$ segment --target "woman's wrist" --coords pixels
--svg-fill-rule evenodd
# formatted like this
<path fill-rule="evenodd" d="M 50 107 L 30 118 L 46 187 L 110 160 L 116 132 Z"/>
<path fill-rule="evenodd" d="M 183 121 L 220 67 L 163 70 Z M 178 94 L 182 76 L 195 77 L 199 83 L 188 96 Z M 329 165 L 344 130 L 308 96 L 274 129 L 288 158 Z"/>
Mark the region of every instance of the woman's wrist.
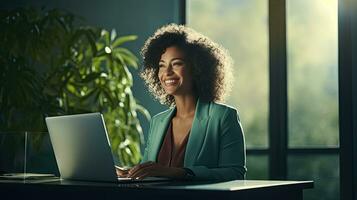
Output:
<path fill-rule="evenodd" d="M 174 177 L 172 178 L 180 179 L 184 179 L 186 175 L 186 171 L 182 168 L 173 168 L 174 170 Z"/>
<path fill-rule="evenodd" d="M 193 171 L 191 169 L 187 168 L 183 168 L 185 171 L 186 172 L 185 179 L 191 179 L 195 177 L 195 175 Z"/>
<path fill-rule="evenodd" d="M 195 175 L 192 170 L 191 170 L 188 168 L 172 168 L 175 169 L 174 176 L 173 178 L 180 179 L 190 179 L 194 177 Z"/>

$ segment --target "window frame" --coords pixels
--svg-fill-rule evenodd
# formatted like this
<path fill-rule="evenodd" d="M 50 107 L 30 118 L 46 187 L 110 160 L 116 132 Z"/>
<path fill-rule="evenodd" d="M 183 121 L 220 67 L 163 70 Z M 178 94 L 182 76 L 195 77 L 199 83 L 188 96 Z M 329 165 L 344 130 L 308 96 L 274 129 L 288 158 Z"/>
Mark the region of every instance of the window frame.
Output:
<path fill-rule="evenodd" d="M 287 70 L 286 37 L 286 4 L 285 0 L 274 0 L 268 2 L 269 36 L 269 120 L 269 147 L 269 175 L 270 179 L 275 179 L 279 180 L 283 179 L 287 179 L 287 151 L 288 147 L 287 138 L 288 129 L 287 126 L 288 122 L 287 109 Z"/>
<path fill-rule="evenodd" d="M 355 11 L 357 8 L 357 2 L 353 0 L 339 0 L 338 5 L 338 25 L 339 57 L 338 77 L 339 85 L 339 123 L 340 135 L 339 133 L 340 141 L 340 197 L 342 200 L 349 199 L 357 200 L 357 179 L 357 61 L 354 57 L 357 53 L 357 15 Z"/>

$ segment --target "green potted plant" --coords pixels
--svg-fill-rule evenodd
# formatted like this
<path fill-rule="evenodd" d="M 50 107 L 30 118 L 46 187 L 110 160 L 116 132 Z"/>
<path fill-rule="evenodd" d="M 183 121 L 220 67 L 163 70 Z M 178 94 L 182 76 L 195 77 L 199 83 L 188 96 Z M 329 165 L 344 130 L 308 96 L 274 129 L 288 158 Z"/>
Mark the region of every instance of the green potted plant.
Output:
<path fill-rule="evenodd" d="M 0 131 L 47 131 L 44 121 L 44 116 L 93 112 L 99 112 L 103 113 L 114 153 L 121 162 L 127 166 L 134 165 L 141 160 L 140 145 L 143 140 L 141 127 L 137 115 L 138 111 L 143 113 L 149 120 L 150 116 L 147 110 L 137 103 L 132 93 L 131 88 L 133 84 L 133 79 L 128 67 L 138 68 L 138 60 L 134 54 L 122 45 L 138 38 L 133 35 L 118 37 L 115 30 L 109 31 L 97 27 L 80 25 L 82 21 L 74 15 L 66 11 L 55 9 L 50 10 L 29 8 L 21 8 L 13 10 L 0 10 L 0 42 L 1 46 L 0 51 Z M 40 135 L 38 138 L 33 141 L 41 141 Z"/>

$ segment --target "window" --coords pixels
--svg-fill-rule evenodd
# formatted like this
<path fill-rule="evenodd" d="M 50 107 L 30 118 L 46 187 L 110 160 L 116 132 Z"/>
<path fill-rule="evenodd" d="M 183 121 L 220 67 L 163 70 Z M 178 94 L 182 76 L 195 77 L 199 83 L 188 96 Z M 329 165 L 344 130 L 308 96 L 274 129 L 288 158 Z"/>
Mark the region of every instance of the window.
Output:
<path fill-rule="evenodd" d="M 234 61 L 234 71 L 236 79 L 233 87 L 231 96 L 227 99 L 227 103 L 238 108 L 245 133 L 246 143 L 248 149 L 268 149 L 268 43 L 268 0 L 228 0 L 212 1 L 200 0 L 187 0 L 187 25 L 203 33 L 227 49 L 228 49 Z M 247 179 L 267 179 L 268 175 L 268 160 L 267 155 L 252 155 L 248 154 L 247 161 L 248 168 Z"/>
<path fill-rule="evenodd" d="M 287 0 L 287 25 L 288 79 L 289 141 L 288 139 L 289 147 L 338 147 L 338 65 L 337 20 L 337 0 L 316 0 L 312 1 L 308 0 Z"/>
<path fill-rule="evenodd" d="M 229 50 L 235 62 L 235 76 L 238 77 L 233 90 L 233 94 L 226 102 L 238 108 L 244 128 L 248 152 L 247 161 L 247 179 L 265 179 L 274 178 L 273 174 L 269 174 L 269 159 L 274 151 L 268 151 L 274 147 L 269 145 L 268 136 L 277 140 L 281 140 L 268 131 L 268 123 L 269 93 L 273 94 L 269 84 L 269 50 L 269 40 L 268 29 L 269 12 L 275 13 L 274 4 L 282 3 L 286 19 L 276 23 L 285 23 L 280 27 L 286 27 L 286 49 L 287 55 L 279 55 L 288 62 L 280 67 L 286 67 L 286 81 L 278 84 L 285 84 L 288 93 L 282 97 L 287 99 L 287 108 L 284 114 L 283 123 L 287 123 L 287 131 L 283 131 L 282 140 L 288 139 L 282 148 L 287 150 L 283 154 L 280 164 L 287 165 L 283 173 L 285 178 L 293 180 L 315 180 L 315 189 L 308 191 L 304 194 L 305 199 L 339 199 L 339 157 L 338 112 L 338 43 L 337 0 L 264 0 L 219 0 L 214 1 L 196 0 L 187 0 L 187 25 L 203 33 L 219 43 Z M 279 41 L 285 37 L 278 37 Z"/>
<path fill-rule="evenodd" d="M 297 155 L 295 154 L 289 154 L 287 167 L 289 179 L 313 179 L 315 182 L 315 189 L 306 191 L 306 197 L 309 199 L 318 199 L 322 196 L 326 199 L 339 199 L 339 158 L 338 151 L 322 154 L 326 148 L 333 149 L 337 149 L 339 145 L 338 114 L 338 23 L 338 12 L 337 0 L 316 0 L 312 1 L 308 0 L 286 0 L 287 43 L 288 117 L 288 147 L 292 149 L 297 149 L 304 148 L 306 153 Z M 308 149 L 321 149 L 320 153 L 309 152 Z"/>

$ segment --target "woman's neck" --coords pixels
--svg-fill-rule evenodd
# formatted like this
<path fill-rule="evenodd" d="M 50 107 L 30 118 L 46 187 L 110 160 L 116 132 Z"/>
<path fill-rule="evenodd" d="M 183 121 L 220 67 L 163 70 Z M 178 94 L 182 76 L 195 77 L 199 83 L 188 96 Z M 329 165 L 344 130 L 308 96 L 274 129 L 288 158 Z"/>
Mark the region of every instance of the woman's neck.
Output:
<path fill-rule="evenodd" d="M 195 112 L 197 100 L 197 97 L 196 97 L 192 95 L 187 95 L 185 96 L 175 96 L 176 109 L 177 109 L 176 113 L 176 117 L 182 118 L 193 117 Z"/>

